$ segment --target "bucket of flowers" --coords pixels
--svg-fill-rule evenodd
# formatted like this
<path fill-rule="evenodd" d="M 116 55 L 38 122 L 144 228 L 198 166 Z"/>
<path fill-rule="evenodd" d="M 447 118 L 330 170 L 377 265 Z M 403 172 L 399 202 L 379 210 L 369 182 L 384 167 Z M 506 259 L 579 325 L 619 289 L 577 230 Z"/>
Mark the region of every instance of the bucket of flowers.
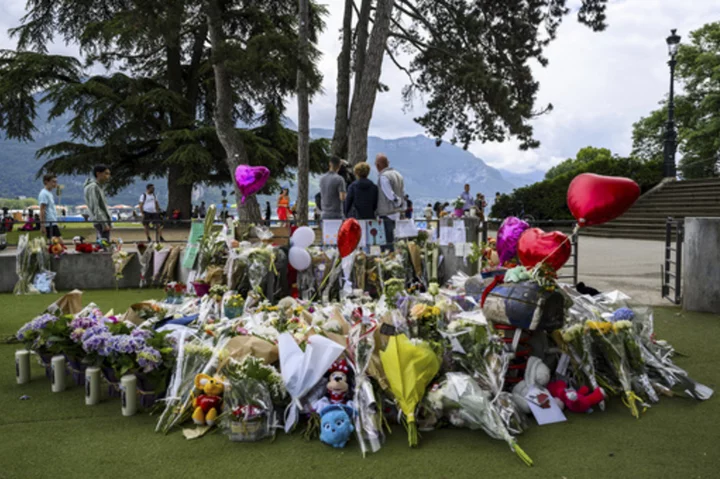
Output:
<path fill-rule="evenodd" d="M 463 199 L 460 196 L 453 201 L 454 212 L 454 216 L 460 218 L 463 216 L 465 203 Z"/>
<path fill-rule="evenodd" d="M 227 298 L 224 304 L 224 316 L 231 319 L 240 317 L 243 313 L 245 301 L 241 294 L 235 294 L 228 297 Z"/>

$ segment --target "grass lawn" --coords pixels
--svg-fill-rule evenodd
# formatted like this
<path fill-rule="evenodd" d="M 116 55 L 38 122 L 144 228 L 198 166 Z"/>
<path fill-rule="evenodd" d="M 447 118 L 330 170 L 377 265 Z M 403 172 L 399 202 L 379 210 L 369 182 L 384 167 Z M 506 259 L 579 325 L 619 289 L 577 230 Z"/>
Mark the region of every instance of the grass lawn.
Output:
<path fill-rule="evenodd" d="M 396 427 L 381 452 L 363 459 L 355 441 L 340 450 L 280 433 L 274 442 L 233 443 L 219 433 L 194 441 L 186 441 L 179 430 L 165 436 L 154 432 L 156 418 L 143 414 L 128 418 L 121 416 L 119 399 L 105 399 L 97 406 L 85 407 L 82 388 L 74 387 L 54 395 L 41 367 L 33 361 L 31 383 L 20 387 L 14 380 L 13 355 L 19 344 L 0 344 L 0 407 L 4 412 L 0 419 L 0 478 L 96 477 L 360 477 L 364 478 L 405 477 L 457 478 L 464 477 L 572 478 L 717 477 L 720 464 L 717 445 L 720 440 L 720 400 L 717 396 L 703 403 L 677 398 L 664 398 L 636 421 L 617 397 L 611 400 L 607 411 L 584 415 L 569 414 L 567 423 L 533 427 L 519 438 L 521 446 L 535 461 L 534 468 L 526 468 L 502 441 L 493 440 L 480 431 L 446 429 L 422 434 L 419 449 L 410 450 L 403 427 Z M 688 370 L 693 378 L 715 389 L 720 383 L 720 350 L 716 342 L 720 337 L 720 316 L 688 314 L 669 308 L 656 309 L 656 333 L 688 356 L 678 358 L 677 363 Z M 0 295 L 0 337 L 8 337 L 55 298 L 51 297 Z M 111 308 L 122 313 L 135 300 L 163 296 L 159 290 L 149 291 L 105 291 L 85 293 L 85 302 L 93 301 L 105 310 Z M 31 400 L 19 401 L 20 395 L 30 395 Z"/>

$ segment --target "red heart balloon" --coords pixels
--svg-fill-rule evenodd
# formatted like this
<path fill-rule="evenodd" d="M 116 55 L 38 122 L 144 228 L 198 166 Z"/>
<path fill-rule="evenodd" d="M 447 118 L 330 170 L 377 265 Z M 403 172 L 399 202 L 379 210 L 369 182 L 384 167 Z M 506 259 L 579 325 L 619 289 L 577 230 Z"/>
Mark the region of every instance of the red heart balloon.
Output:
<path fill-rule="evenodd" d="M 351 254 L 357 247 L 362 235 L 361 227 L 358 221 L 353 218 L 351 218 L 344 221 L 339 230 L 338 235 L 338 247 L 341 257 L 343 258 Z"/>
<path fill-rule="evenodd" d="M 590 173 L 585 173 L 575 177 L 570 184 L 567 195 L 567 205 L 581 227 L 601 224 L 612 220 L 621 215 L 633 205 L 640 195 L 640 187 L 632 180 L 627 178 L 603 176 Z"/>
<path fill-rule="evenodd" d="M 531 268 L 544 260 L 545 264 L 557 271 L 568 261 L 572 251 L 572 246 L 568 236 L 558 231 L 548 233 L 539 228 L 532 228 L 526 230 L 520 237 L 518 244 L 518 254 L 521 264 L 527 268 Z"/>

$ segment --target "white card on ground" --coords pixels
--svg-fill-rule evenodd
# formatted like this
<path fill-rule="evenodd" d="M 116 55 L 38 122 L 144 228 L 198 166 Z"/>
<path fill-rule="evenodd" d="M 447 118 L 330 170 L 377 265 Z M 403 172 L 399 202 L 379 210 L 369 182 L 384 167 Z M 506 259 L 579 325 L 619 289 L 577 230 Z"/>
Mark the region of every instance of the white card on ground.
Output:
<path fill-rule="evenodd" d="M 322 220 L 322 225 L 323 245 L 337 245 L 337 238 L 339 229 L 342 224 L 342 220 Z"/>
<path fill-rule="evenodd" d="M 549 424 L 566 421 L 566 417 L 554 399 L 548 391 L 535 387 L 531 387 L 525 397 L 527 399 L 530 409 L 539 425 Z M 538 397 L 538 396 L 545 394 L 548 398 L 548 403 L 549 407 L 545 408 L 540 407 Z"/>
<path fill-rule="evenodd" d="M 418 231 L 415 225 L 414 220 L 410 219 L 404 220 L 397 220 L 395 227 L 395 238 L 409 238 L 418 236 Z"/>

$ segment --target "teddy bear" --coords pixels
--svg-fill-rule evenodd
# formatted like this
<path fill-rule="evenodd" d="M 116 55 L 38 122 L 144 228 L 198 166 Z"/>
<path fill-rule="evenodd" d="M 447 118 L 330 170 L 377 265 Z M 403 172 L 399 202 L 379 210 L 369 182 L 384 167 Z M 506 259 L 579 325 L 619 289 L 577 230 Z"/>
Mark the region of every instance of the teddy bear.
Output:
<path fill-rule="evenodd" d="M 349 406 L 342 404 L 332 404 L 320 410 L 321 421 L 320 440 L 324 443 L 332 446 L 336 448 L 344 448 L 354 431 L 353 420 L 355 413 L 354 409 Z"/>
<path fill-rule="evenodd" d="M 583 386 L 577 390 L 570 388 L 563 380 L 557 380 L 548 384 L 547 388 L 553 397 L 560 399 L 571 412 L 582 413 L 588 412 L 594 406 L 602 402 L 605 398 L 605 393 L 603 389 L 599 387 L 595 389 L 591 392 L 587 386 Z"/>
<path fill-rule="evenodd" d="M 513 401 L 519 410 L 527 414 L 531 412 L 526 396 L 532 386 L 535 386 L 543 391 L 550 381 L 551 376 L 551 372 L 548 366 L 544 364 L 540 358 L 531 355 L 528 360 L 526 368 L 524 380 L 517 384 L 512 390 L 513 396 Z M 556 402 L 561 409 L 563 408 L 563 402 L 556 398 Z"/>
<path fill-rule="evenodd" d="M 222 404 L 222 395 L 224 391 L 224 385 L 221 379 L 204 374 L 198 374 L 195 378 L 195 387 L 202 392 L 202 393 L 193 398 L 192 405 L 194 409 L 192 416 L 194 423 L 200 425 L 214 425 Z"/>

